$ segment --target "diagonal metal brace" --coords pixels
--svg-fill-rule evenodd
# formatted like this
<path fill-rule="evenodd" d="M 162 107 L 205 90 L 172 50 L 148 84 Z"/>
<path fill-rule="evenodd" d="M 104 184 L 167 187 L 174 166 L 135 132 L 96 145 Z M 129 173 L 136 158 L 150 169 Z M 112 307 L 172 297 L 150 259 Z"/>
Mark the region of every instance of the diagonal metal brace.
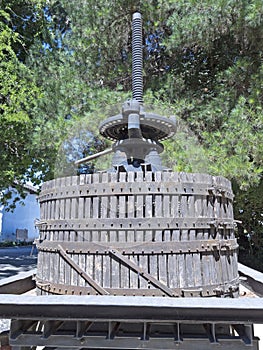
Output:
<path fill-rule="evenodd" d="M 125 257 L 118 251 L 114 249 L 111 250 L 109 250 L 109 254 L 113 256 L 114 258 L 130 268 L 135 272 L 137 273 L 146 280 L 156 287 L 161 290 L 166 294 L 172 297 L 175 297 L 179 295 L 165 285 L 150 274 L 144 271 L 141 267 L 134 263 L 129 259 Z"/>
<path fill-rule="evenodd" d="M 93 278 L 87 274 L 84 270 L 81 269 L 79 265 L 75 263 L 75 262 L 67 253 L 62 247 L 61 245 L 58 245 L 58 250 L 63 259 L 82 277 L 85 281 L 89 283 L 91 287 L 92 287 L 101 295 L 107 295 L 111 294 L 109 293 L 96 282 L 95 282 Z"/>

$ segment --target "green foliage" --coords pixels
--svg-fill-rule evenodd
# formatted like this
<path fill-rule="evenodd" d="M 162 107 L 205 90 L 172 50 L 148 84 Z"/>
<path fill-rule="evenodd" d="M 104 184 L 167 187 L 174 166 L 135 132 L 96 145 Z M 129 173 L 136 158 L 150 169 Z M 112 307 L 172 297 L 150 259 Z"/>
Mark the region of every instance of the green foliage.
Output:
<path fill-rule="evenodd" d="M 22 181 L 27 176 L 29 167 L 31 166 L 33 155 L 31 147 L 31 139 L 34 128 L 33 115 L 33 110 L 36 105 L 37 98 L 40 97 L 40 92 L 35 84 L 31 72 L 23 64 L 19 62 L 12 47 L 13 42 L 19 41 L 18 36 L 5 24 L 5 20 L 9 20 L 9 15 L 1 10 L 2 23 L 0 20 L 0 82 L 0 122 L 1 126 L 0 131 L 0 190 L 4 189 L 16 182 Z"/>
<path fill-rule="evenodd" d="M 240 261 L 257 269 L 263 271 L 262 261 L 263 255 L 263 237 L 262 233 L 263 229 L 263 215 L 262 211 L 263 205 L 263 182 L 262 179 L 258 186 L 249 189 L 245 191 L 236 188 L 235 209 L 235 217 L 238 221 L 238 236 L 240 247 L 239 257 Z"/>
<path fill-rule="evenodd" d="M 196 136 L 208 159 L 208 169 L 210 173 L 223 175 L 236 180 L 241 188 L 245 189 L 254 184 L 258 184 L 262 177 L 262 125 L 263 121 L 262 110 L 262 39 L 262 21 L 263 7 L 261 2 L 255 1 L 202 1 L 202 2 L 182 0 L 177 2 L 171 1 L 165 5 L 171 10 L 167 23 L 170 29 L 170 35 L 166 36 L 165 42 L 172 68 L 167 74 L 168 79 L 160 92 L 163 99 L 182 106 L 178 114 Z M 182 97 L 185 102 L 181 105 Z"/>
<path fill-rule="evenodd" d="M 19 40 L 12 41 L 11 45 L 12 49 L 16 54 L 20 61 L 24 62 L 28 54 L 30 48 L 34 41 L 37 37 L 44 38 L 46 32 L 45 27 L 44 11 L 43 13 L 42 8 L 45 0 L 1 0 L 1 7 L 3 11 L 0 14 L 0 21 L 5 23 L 6 27 L 10 29 L 14 32 L 16 36 Z"/>

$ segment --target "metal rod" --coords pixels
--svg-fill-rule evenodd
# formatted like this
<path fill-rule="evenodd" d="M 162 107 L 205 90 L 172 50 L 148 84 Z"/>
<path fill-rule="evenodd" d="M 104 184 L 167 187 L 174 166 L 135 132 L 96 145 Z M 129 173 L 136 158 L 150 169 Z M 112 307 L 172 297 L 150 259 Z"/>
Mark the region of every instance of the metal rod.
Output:
<path fill-rule="evenodd" d="M 143 63 L 142 40 L 142 21 L 140 13 L 137 12 L 133 14 L 132 25 L 132 88 L 133 98 L 143 104 Z"/>
<path fill-rule="evenodd" d="M 86 157 L 79 160 L 75 161 L 75 165 L 78 165 L 83 163 L 88 162 L 92 160 L 108 154 L 114 151 L 110 148 L 92 155 Z"/>

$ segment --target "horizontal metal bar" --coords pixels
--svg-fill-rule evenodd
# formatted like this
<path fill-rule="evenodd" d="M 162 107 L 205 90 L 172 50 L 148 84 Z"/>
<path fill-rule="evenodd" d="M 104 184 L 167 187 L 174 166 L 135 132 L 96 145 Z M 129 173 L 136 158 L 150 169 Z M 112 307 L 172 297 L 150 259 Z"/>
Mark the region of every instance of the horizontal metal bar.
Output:
<path fill-rule="evenodd" d="M 147 322 L 148 320 L 163 321 L 188 321 L 211 322 L 239 323 L 243 322 L 247 324 L 263 322 L 263 298 L 241 298 L 237 299 L 227 298 L 168 298 L 158 297 L 92 296 L 24 296 L 21 298 L 17 296 L 7 295 L 1 295 L 0 302 L 0 318 L 7 318 L 32 319 L 42 319 L 57 320 L 61 319 L 84 320 L 88 321 L 97 320 L 113 320 L 117 321 L 126 320 L 134 320 L 137 322 Z"/>
<path fill-rule="evenodd" d="M 182 183 L 170 181 L 168 182 L 163 181 L 163 182 L 148 181 L 140 182 L 134 181 L 136 182 L 116 182 L 112 183 L 108 182 L 100 183 L 97 182 L 93 183 L 78 185 L 69 185 L 65 187 L 56 187 L 43 189 L 38 197 L 40 202 L 41 203 L 45 201 L 69 198 L 99 196 L 109 196 L 118 195 L 123 196 L 132 194 L 135 195 L 173 195 L 192 196 L 196 195 L 201 196 L 210 196 L 223 197 L 228 199 L 231 201 L 233 198 L 233 194 L 227 190 L 221 191 L 218 190 L 207 183 Z"/>
<path fill-rule="evenodd" d="M 110 149 L 107 149 L 103 151 L 93 154 L 84 158 L 78 160 L 73 163 L 76 165 L 78 165 L 83 163 L 88 162 L 95 159 L 108 154 L 112 152 L 113 152 L 112 148 L 108 148 Z"/>
<path fill-rule="evenodd" d="M 184 297 L 207 297 L 213 295 L 231 295 L 238 292 L 239 279 L 237 278 L 224 284 L 220 284 L 220 283 L 186 288 L 170 288 L 173 292 L 176 295 Z M 47 292 L 51 294 L 60 295 L 98 295 L 95 289 L 90 287 L 84 286 L 79 286 L 64 284 L 60 284 L 48 281 L 43 280 L 36 276 L 36 283 L 37 287 L 43 291 Z M 152 297 L 165 296 L 164 292 L 157 288 L 104 288 L 110 295 L 117 296 L 145 296 Z"/>
<path fill-rule="evenodd" d="M 104 231 L 111 230 L 151 230 L 164 230 L 171 229 L 169 230 L 184 229 L 204 229 L 213 227 L 234 229 L 234 221 L 231 219 L 222 219 L 218 220 L 213 217 L 201 218 L 190 217 L 184 218 L 173 217 L 163 218 L 159 218 L 155 217 L 153 221 L 148 218 L 100 218 L 72 219 L 50 219 L 38 224 L 39 229 L 48 231 L 53 230 L 57 231 L 62 230 L 77 230 L 81 231 L 86 230 L 100 230 Z"/>
<path fill-rule="evenodd" d="M 223 240 L 213 239 L 208 240 L 184 241 L 170 241 L 166 242 L 162 241 L 152 242 L 108 242 L 107 244 L 103 243 L 85 242 L 86 241 L 76 242 L 72 241 L 68 242 L 62 241 L 48 241 L 46 240 L 42 242 L 36 241 L 38 250 L 41 251 L 56 252 L 59 250 L 57 245 L 61 245 L 67 253 L 76 254 L 109 254 L 109 249 L 116 249 L 125 255 L 136 254 L 140 255 L 149 254 L 159 255 L 166 254 L 170 254 L 195 253 L 217 251 L 225 251 L 229 252 L 238 249 L 238 245 L 235 239 L 227 239 Z"/>

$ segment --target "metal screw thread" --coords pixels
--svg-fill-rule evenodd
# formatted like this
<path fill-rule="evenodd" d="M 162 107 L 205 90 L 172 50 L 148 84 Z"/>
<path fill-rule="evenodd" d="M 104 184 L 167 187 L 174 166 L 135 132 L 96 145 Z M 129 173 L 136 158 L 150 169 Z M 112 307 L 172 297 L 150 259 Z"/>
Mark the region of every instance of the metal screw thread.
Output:
<path fill-rule="evenodd" d="M 132 25 L 132 89 L 133 99 L 137 100 L 138 102 L 143 103 L 143 64 L 142 41 L 142 21 L 140 13 L 137 12 L 133 14 Z"/>

